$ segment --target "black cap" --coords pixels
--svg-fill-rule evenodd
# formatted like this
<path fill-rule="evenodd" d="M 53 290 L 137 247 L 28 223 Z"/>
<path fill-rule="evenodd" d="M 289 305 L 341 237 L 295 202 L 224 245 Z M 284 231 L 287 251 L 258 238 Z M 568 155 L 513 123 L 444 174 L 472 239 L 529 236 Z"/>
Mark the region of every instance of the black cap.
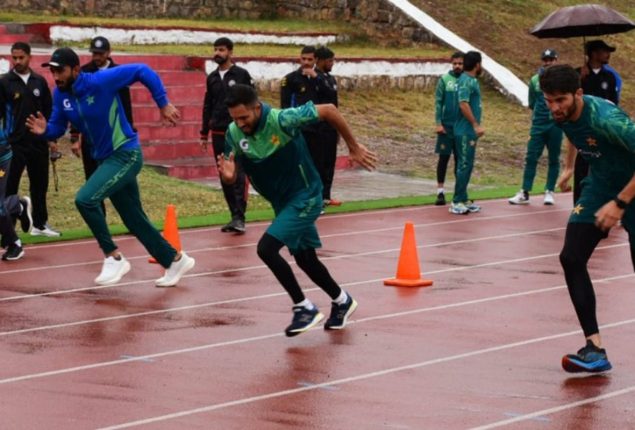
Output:
<path fill-rule="evenodd" d="M 79 65 L 79 58 L 77 54 L 70 48 L 65 47 L 63 48 L 59 48 L 54 51 L 49 61 L 40 65 L 43 67 L 60 67 L 69 66 L 72 68 Z"/>
<path fill-rule="evenodd" d="M 108 51 L 110 51 L 110 45 L 109 40 L 102 36 L 97 36 L 91 40 L 89 51 L 93 53 L 102 53 Z"/>
<path fill-rule="evenodd" d="M 542 52 L 541 57 L 543 60 L 547 58 L 557 59 L 558 58 L 558 54 L 556 50 L 552 49 L 546 49 L 546 50 Z"/>
<path fill-rule="evenodd" d="M 608 45 L 602 40 L 594 40 L 592 41 L 586 42 L 585 46 L 585 50 L 588 56 L 589 53 L 602 50 L 604 51 L 613 52 L 617 49 L 616 48 Z"/>

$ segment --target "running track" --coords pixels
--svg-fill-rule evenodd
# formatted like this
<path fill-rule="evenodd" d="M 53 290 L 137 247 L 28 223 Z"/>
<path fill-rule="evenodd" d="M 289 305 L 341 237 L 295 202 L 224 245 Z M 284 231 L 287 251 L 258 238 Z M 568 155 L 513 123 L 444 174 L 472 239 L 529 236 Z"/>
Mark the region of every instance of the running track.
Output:
<path fill-rule="evenodd" d="M 250 224 L 245 236 L 227 236 L 212 228 L 181 231 L 181 242 L 198 265 L 175 289 L 155 289 L 152 281 L 160 276 L 159 266 L 147 264 L 147 254 L 133 238 L 123 237 L 117 241 L 134 268 L 120 285 L 96 288 L 92 281 L 101 268 L 101 256 L 93 240 L 28 247 L 25 260 L 0 264 L 0 362 L 0 429 L 377 429 L 582 429 L 635 428 L 635 276 L 630 261 L 626 233 L 618 228 L 597 249 L 589 267 L 596 286 L 604 342 L 615 369 L 605 376 L 571 376 L 560 370 L 560 357 L 581 347 L 583 338 L 568 297 L 558 259 L 571 195 L 559 195 L 557 206 L 512 207 L 503 201 L 484 201 L 482 213 L 462 217 L 449 215 L 446 208 L 432 206 L 325 216 L 318 223 L 325 247 L 319 252 L 334 276 L 359 302 L 359 308 L 344 332 L 324 332 L 321 327 L 291 339 L 281 333 L 291 318 L 289 298 L 256 256 L 255 245 L 267 223 Z M 405 221 L 414 221 L 422 270 L 435 286 L 416 290 L 384 287 L 381 280 L 394 275 Z M 299 278 L 309 297 L 328 315 L 330 301 L 303 276 Z"/>

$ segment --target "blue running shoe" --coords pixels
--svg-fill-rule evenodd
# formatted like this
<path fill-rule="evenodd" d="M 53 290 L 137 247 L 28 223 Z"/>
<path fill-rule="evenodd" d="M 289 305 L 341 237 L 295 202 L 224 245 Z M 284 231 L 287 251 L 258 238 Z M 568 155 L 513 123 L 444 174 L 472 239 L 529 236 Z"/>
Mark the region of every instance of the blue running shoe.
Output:
<path fill-rule="evenodd" d="M 300 334 L 308 330 L 313 327 L 323 319 L 325 315 L 321 314 L 316 306 L 311 310 L 301 306 L 294 306 L 293 309 L 294 315 L 291 323 L 285 330 L 286 337 L 292 337 Z"/>
<path fill-rule="evenodd" d="M 325 330 L 339 330 L 344 328 L 350 315 L 357 309 L 357 303 L 349 294 L 347 300 L 344 304 L 339 305 L 335 303 L 332 303 L 331 313 L 329 317 L 324 326 Z"/>
<path fill-rule="evenodd" d="M 587 372 L 596 373 L 610 370 L 612 366 L 607 357 L 606 351 L 594 345 L 592 341 L 588 340 L 586 346 L 582 348 L 575 354 L 568 354 L 562 358 L 562 366 L 565 371 L 572 373 Z"/>

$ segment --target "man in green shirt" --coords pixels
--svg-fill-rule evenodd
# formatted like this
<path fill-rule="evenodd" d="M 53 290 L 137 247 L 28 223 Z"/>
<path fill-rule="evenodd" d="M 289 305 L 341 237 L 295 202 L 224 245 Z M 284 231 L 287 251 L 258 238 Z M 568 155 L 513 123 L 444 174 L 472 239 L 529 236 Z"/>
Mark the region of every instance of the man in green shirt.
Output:
<path fill-rule="evenodd" d="M 545 103 L 542 91 L 538 80 L 546 68 L 556 63 L 558 55 L 554 49 L 547 49 L 541 54 L 542 66 L 537 74 L 532 77 L 529 83 L 529 106 L 533 112 L 529 139 L 525 161 L 522 188 L 517 194 L 508 200 L 510 204 L 519 205 L 529 204 L 529 194 L 532 189 L 538 161 L 546 146 L 548 154 L 548 170 L 543 203 L 547 205 L 554 205 L 554 191 L 560 168 L 560 157 L 562 142 L 562 130 L 555 123 Z"/>
<path fill-rule="evenodd" d="M 457 81 L 458 90 L 459 112 L 454 128 L 455 140 L 456 167 L 455 172 L 456 179 L 453 200 L 449 212 L 455 214 L 466 214 L 480 211 L 480 207 L 468 199 L 467 189 L 473 168 L 477 141 L 485 132 L 481 125 L 482 103 L 479 83 L 477 78 L 482 72 L 481 64 L 482 60 L 481 53 L 474 51 L 470 51 L 465 54 L 463 72 Z"/>
<path fill-rule="evenodd" d="M 437 180 L 438 184 L 437 197 L 435 204 L 440 206 L 446 204 L 444 185 L 445 180 L 450 157 L 454 152 L 454 136 L 453 127 L 459 113 L 457 91 L 457 80 L 463 70 L 463 53 L 459 52 L 455 52 L 451 58 L 452 70 L 442 76 L 437 83 L 435 94 L 435 116 L 437 139 L 435 153 L 439 155 L 437 166 Z"/>
<path fill-rule="evenodd" d="M 602 239 L 606 238 L 610 229 L 620 221 L 629 234 L 631 259 L 635 270 L 635 165 L 635 124 L 623 111 L 612 103 L 599 97 L 583 95 L 579 75 L 570 65 L 550 66 L 540 78 L 540 85 L 543 91 L 545 100 L 556 123 L 560 126 L 571 143 L 577 150 L 577 155 L 589 162 L 590 170 L 580 197 L 570 216 L 565 235 L 565 240 L 560 259 L 564 271 L 569 293 L 586 339 L 586 345 L 575 354 L 565 355 L 562 360 L 563 368 L 569 372 L 599 372 L 608 370 L 612 367 L 601 344 L 596 314 L 596 306 L 594 290 L 587 268 L 587 264 L 594 250 Z M 570 189 L 569 182 L 572 176 L 574 160 L 567 157 L 567 163 L 558 181 L 558 185 L 565 191 Z"/>
<path fill-rule="evenodd" d="M 235 158 L 240 161 L 253 187 L 272 204 L 276 217 L 258 243 L 257 253 L 289 294 L 294 304 L 292 323 L 284 330 L 287 336 L 295 336 L 315 326 L 323 317 L 315 305 L 305 297 L 288 263 L 279 253 L 283 246 L 287 246 L 299 267 L 307 274 L 309 278 L 328 294 L 332 300 L 331 315 L 324 325 L 325 329 L 343 329 L 358 303 L 335 282 L 324 265 L 319 261 L 315 250 L 322 246 L 315 224 L 322 209 L 322 184 L 301 132 L 304 126 L 325 120 L 337 130 L 347 144 L 351 160 L 370 170 L 374 168 L 378 157 L 356 141 L 348 125 L 335 106 L 331 104 L 314 105 L 311 101 L 298 107 L 283 109 L 273 109 L 267 104 L 260 102 L 254 88 L 238 84 L 228 89 L 226 101 L 232 120 L 226 136 L 225 156 L 218 156 L 218 165 L 222 180 L 231 184 L 236 179 Z"/>

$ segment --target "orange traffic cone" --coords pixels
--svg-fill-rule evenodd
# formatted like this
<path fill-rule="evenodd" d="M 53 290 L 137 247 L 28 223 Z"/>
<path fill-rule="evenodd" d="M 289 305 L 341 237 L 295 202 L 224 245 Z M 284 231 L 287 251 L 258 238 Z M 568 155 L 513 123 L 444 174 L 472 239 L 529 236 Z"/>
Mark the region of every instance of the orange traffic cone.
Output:
<path fill-rule="evenodd" d="M 388 286 L 407 287 L 432 286 L 433 281 L 421 278 L 419 262 L 414 230 L 414 226 L 412 222 L 406 222 L 404 232 L 401 248 L 397 271 L 396 278 L 384 280 L 384 285 Z"/>
<path fill-rule="evenodd" d="M 178 230 L 178 226 L 175 206 L 172 204 L 168 204 L 166 211 L 166 216 L 164 225 L 163 236 L 168 242 L 173 247 L 179 252 L 182 250 L 181 246 L 179 234 Z M 149 260 L 150 263 L 157 263 L 156 259 L 152 256 Z"/>

